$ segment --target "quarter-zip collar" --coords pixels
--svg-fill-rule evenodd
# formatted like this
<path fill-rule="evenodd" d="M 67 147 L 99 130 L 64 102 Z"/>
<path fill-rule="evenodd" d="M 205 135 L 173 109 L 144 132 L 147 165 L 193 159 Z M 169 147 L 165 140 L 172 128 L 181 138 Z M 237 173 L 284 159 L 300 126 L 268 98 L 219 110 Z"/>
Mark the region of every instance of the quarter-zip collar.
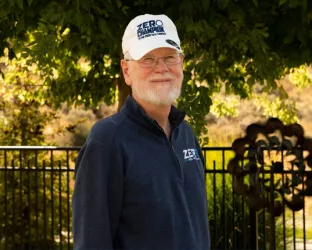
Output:
<path fill-rule="evenodd" d="M 136 121 L 139 124 L 147 129 L 151 130 L 154 132 L 159 132 L 164 133 L 164 132 L 155 120 L 150 117 L 143 109 L 134 99 L 131 95 L 129 95 L 126 100 L 125 104 L 121 110 L 121 112 L 125 113 L 130 116 L 132 120 Z M 172 131 L 178 126 L 181 124 L 185 117 L 185 112 L 180 111 L 175 107 L 172 104 L 171 109 L 169 115 L 169 121 L 171 125 Z"/>

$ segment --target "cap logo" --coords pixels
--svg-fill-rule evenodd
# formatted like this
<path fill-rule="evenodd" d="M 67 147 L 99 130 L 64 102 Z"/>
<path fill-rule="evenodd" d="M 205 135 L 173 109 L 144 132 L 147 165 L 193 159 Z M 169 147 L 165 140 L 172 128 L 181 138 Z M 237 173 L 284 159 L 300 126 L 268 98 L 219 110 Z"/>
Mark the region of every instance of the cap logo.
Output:
<path fill-rule="evenodd" d="M 163 22 L 160 20 L 151 20 L 142 23 L 137 26 L 138 27 L 137 34 L 139 40 L 147 37 L 159 35 L 166 35 L 166 33 L 163 26 Z"/>
<path fill-rule="evenodd" d="M 167 39 L 166 42 L 171 45 L 175 47 L 180 50 L 181 49 L 178 45 L 178 44 L 173 41 L 174 40 Z"/>

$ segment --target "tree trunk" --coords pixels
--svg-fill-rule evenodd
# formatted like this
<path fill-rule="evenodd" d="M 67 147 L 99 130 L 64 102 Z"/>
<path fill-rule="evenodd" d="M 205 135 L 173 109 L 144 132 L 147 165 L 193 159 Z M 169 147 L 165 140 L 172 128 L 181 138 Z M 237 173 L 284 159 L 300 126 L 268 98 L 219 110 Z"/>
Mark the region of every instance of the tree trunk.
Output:
<path fill-rule="evenodd" d="M 120 111 L 125 102 L 128 95 L 131 94 L 131 87 L 130 87 L 126 84 L 124 79 L 123 74 L 120 75 L 122 76 L 118 79 L 116 81 L 118 89 L 118 111 Z"/>

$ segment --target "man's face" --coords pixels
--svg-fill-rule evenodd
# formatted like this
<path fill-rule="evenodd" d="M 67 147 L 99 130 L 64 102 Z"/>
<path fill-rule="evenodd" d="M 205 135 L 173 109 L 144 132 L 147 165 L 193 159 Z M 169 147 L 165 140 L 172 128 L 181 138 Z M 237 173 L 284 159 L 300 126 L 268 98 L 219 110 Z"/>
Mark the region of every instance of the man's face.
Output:
<path fill-rule="evenodd" d="M 141 67 L 139 63 L 142 59 L 138 61 L 128 61 L 122 60 L 121 63 L 126 83 L 132 87 L 132 94 L 134 99 L 156 105 L 171 105 L 180 95 L 183 77 L 183 68 L 182 64 L 183 60 L 183 55 L 182 60 L 179 64 L 169 66 L 164 63 L 163 59 L 158 59 L 156 65 L 151 68 L 147 68 Z M 143 57 L 153 56 L 158 57 L 162 57 L 177 53 L 176 50 L 168 48 L 159 48 L 150 52 Z"/>

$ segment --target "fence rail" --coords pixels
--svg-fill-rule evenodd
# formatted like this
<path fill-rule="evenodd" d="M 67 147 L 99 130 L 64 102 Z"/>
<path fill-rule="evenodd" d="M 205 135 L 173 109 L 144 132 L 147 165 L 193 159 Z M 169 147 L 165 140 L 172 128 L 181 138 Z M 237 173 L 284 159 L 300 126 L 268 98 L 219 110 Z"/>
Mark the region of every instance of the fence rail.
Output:
<path fill-rule="evenodd" d="M 45 249 L 73 249 L 71 227 L 71 202 L 74 183 L 74 166 L 76 157 L 80 147 L 15 147 L 1 146 L 0 152 L 0 249 L 16 249 L 20 250 Z M 274 218 L 274 228 L 272 228 L 272 219 L 265 209 L 255 211 L 248 206 L 244 197 L 233 192 L 233 177 L 227 170 L 227 164 L 234 155 L 230 147 L 211 147 L 202 149 L 206 160 L 206 179 L 208 206 L 208 211 L 211 233 L 212 249 L 272 249 L 272 241 L 275 245 L 273 249 L 307 249 L 306 220 L 306 210 L 294 212 L 285 208 L 281 216 Z M 296 240 L 299 236 L 304 248 L 299 248 Z M 278 174 L 282 176 L 292 172 L 285 171 Z M 311 174 L 311 170 L 303 173 L 306 177 Z M 272 239 L 272 230 L 274 230 L 274 239 Z"/>

